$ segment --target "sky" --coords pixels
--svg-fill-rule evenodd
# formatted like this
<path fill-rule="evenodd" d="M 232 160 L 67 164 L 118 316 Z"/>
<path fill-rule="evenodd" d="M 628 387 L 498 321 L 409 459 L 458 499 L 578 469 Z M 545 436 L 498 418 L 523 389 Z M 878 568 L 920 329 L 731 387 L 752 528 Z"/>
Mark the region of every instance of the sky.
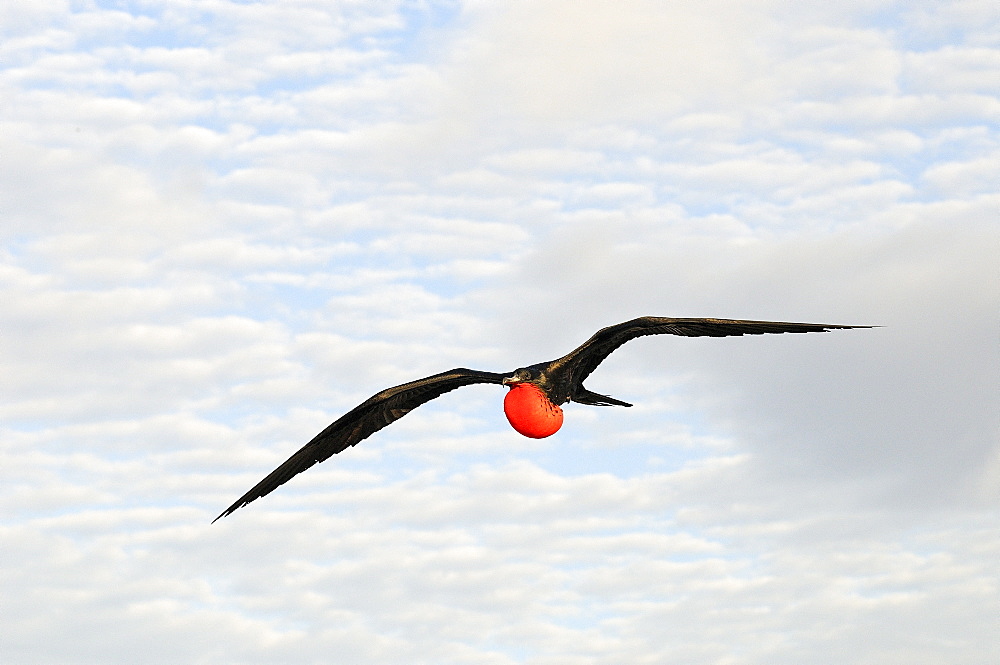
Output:
<path fill-rule="evenodd" d="M 1000 661 L 1000 77 L 1000 8 L 994 0 L 889 2 L 576 0 L 444 1 L 28 0 L 0 5 L 0 662 L 50 664 L 433 664 L 990 665 Z M 458 366 L 501 372 L 564 355 L 600 328 L 641 315 L 759 319 L 882 326 L 821 334 L 714 339 L 659 336 L 631 341 L 588 378 L 588 389 L 636 404 L 631 409 L 567 404 L 563 429 L 541 441 L 520 437 L 504 420 L 500 386 L 470 386 L 446 395 L 213 525 L 211 519 L 330 422 L 380 389 Z"/>

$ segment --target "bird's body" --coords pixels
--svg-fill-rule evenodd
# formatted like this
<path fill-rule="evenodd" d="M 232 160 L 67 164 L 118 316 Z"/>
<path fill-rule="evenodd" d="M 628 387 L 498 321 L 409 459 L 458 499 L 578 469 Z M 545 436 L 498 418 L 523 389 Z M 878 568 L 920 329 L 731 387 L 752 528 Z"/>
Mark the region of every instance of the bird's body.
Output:
<path fill-rule="evenodd" d="M 540 438 L 553 434 L 562 425 L 563 415 L 560 405 L 571 402 L 597 406 L 632 406 L 626 402 L 590 391 L 582 383 L 608 355 L 627 341 L 642 336 L 660 334 L 715 337 L 766 334 L 820 332 L 836 329 L 867 328 L 872 326 L 858 326 L 696 318 L 641 317 L 601 329 L 582 345 L 561 358 L 520 368 L 510 373 L 497 373 L 458 368 L 386 389 L 373 396 L 332 423 L 222 513 L 216 520 L 269 493 L 299 473 L 354 445 L 400 418 L 413 409 L 445 393 L 463 386 L 479 383 L 505 385 L 511 388 L 504 401 L 504 411 L 513 428 L 527 437 Z"/>

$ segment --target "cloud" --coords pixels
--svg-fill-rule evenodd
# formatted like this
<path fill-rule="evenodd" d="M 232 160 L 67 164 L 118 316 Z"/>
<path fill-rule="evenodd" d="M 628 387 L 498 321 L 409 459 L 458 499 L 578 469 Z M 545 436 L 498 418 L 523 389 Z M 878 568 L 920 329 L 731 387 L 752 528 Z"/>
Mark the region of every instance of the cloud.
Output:
<path fill-rule="evenodd" d="M 462 35 L 458 74 L 465 107 L 481 115 L 478 122 L 515 122 L 519 120 L 600 122 L 618 119 L 645 121 L 671 114 L 697 100 L 734 99 L 729 95 L 751 93 L 755 75 L 767 64 L 767 57 L 749 37 L 763 23 L 761 14 L 747 11 L 740 5 L 693 7 L 644 3 L 624 13 L 615 3 L 598 0 L 585 3 L 547 2 L 537 6 L 530 3 L 508 3 L 501 8 L 477 4 L 467 16 L 473 28 Z"/>
<path fill-rule="evenodd" d="M 0 10 L 5 68 L 0 69 L 2 225 L 0 336 L 0 583 L 6 603 L 0 659 L 12 662 L 221 662 L 494 663 L 749 662 L 992 663 L 998 580 L 996 398 L 996 178 L 995 9 L 991 3 L 806 5 L 789 3 L 565 3 L 165 3 L 138 9 L 20 5 Z M 382 388 L 459 365 L 501 371 L 564 354 L 603 326 L 644 314 L 775 319 L 882 325 L 879 329 L 732 339 L 651 338 L 630 342 L 588 378 L 589 387 L 637 404 L 629 410 L 566 405 L 567 424 L 555 438 L 529 441 L 508 429 L 495 385 L 451 392 L 212 526 L 211 518 L 332 420 Z"/>

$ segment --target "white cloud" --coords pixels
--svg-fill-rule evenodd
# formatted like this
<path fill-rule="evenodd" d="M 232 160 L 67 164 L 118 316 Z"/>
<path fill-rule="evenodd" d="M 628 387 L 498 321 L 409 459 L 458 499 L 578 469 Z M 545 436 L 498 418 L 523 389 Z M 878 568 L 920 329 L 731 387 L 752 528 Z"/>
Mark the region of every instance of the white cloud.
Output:
<path fill-rule="evenodd" d="M 710 3 L 699 7 L 642 2 L 625 12 L 614 2 L 598 0 L 586 2 L 507 3 L 501 6 L 477 5 L 469 17 L 473 29 L 461 36 L 457 73 L 462 100 L 455 100 L 484 125 L 518 123 L 520 119 L 554 121 L 650 120 L 670 115 L 697 100 L 734 99 L 736 95 L 753 93 L 753 80 L 767 64 L 767 56 L 749 37 L 767 22 L 764 16 L 736 3 Z"/>
<path fill-rule="evenodd" d="M 0 189 L 4 219 L 0 257 L 0 415 L 0 583 L 5 601 L 0 658 L 6 662 L 215 662 L 500 663 L 745 662 L 994 663 L 1000 451 L 996 444 L 997 178 L 996 10 L 992 2 L 807 5 L 788 3 L 513 3 L 194 3 L 179 0 L 137 9 L 28 4 L 2 9 Z M 212 526 L 214 515 L 334 418 L 385 386 L 460 365 L 500 371 L 563 354 L 602 326 L 643 314 L 810 320 L 885 326 L 819 335 L 724 339 L 649 338 L 619 349 L 587 383 L 637 405 L 629 410 L 566 405 L 567 423 L 559 435 L 537 442 L 507 428 L 495 385 L 452 392 Z"/>

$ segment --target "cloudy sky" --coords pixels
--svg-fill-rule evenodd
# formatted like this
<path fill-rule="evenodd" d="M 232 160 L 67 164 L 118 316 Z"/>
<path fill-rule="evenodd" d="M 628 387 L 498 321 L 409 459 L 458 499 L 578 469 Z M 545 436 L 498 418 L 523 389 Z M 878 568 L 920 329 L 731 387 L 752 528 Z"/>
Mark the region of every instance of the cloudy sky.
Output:
<path fill-rule="evenodd" d="M 876 2 L 350 0 L 28 0 L 0 6 L 0 661 L 7 663 L 684 664 L 992 664 L 1000 661 L 1000 458 L 997 387 L 1000 376 L 1000 11 L 995 0 Z M 503 371 L 563 355 L 600 327 L 641 315 L 749 318 L 884 326 L 825 334 L 722 339 L 645 338 L 618 350 L 588 381 L 589 388 L 637 404 L 631 409 L 567 405 L 564 429 L 544 441 L 521 438 L 504 421 L 501 388 L 478 385 L 450 393 L 216 524 L 212 518 L 333 419 L 382 388 L 457 366 Z"/>

